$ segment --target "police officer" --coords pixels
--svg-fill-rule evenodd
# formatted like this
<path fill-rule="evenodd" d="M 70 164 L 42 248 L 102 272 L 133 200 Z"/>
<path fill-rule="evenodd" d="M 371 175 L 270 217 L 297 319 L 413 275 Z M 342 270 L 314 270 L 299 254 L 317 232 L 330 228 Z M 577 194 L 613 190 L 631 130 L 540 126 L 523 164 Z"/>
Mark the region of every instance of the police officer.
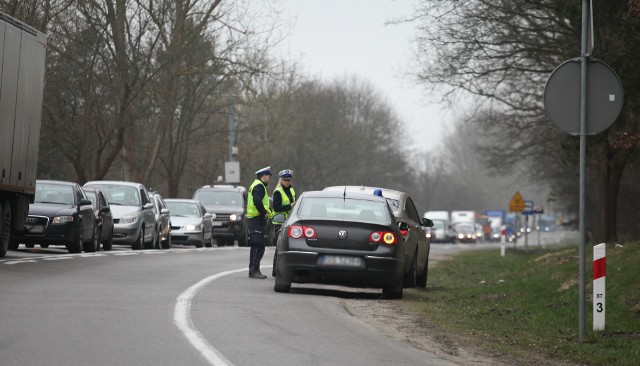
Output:
<path fill-rule="evenodd" d="M 293 173 L 291 169 L 286 169 L 279 172 L 279 181 L 273 193 L 273 203 L 274 215 L 279 214 L 284 214 L 286 219 L 289 215 L 292 207 L 296 199 L 296 194 L 291 182 Z M 278 235 L 282 225 L 275 222 L 273 222 L 275 234 L 274 237 L 274 245 L 276 244 Z M 276 262 L 277 250 L 274 253 L 272 276 L 275 276 Z"/>
<path fill-rule="evenodd" d="M 271 175 L 270 166 L 269 166 L 256 171 L 256 178 L 249 188 L 247 208 L 247 222 L 249 233 L 250 256 L 249 267 L 249 278 L 265 279 L 267 277 L 260 272 L 260 262 L 264 254 L 266 242 L 265 235 L 267 220 L 271 218 L 272 214 L 269 205 L 269 199 L 266 188 L 270 180 Z"/>

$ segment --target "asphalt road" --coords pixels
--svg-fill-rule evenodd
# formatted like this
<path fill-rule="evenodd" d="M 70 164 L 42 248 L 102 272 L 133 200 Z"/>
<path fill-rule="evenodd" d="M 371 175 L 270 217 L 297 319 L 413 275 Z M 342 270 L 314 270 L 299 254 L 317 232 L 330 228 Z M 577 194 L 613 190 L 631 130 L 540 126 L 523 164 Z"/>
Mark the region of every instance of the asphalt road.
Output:
<path fill-rule="evenodd" d="M 444 365 L 449 364 L 411 346 L 382 335 L 353 318 L 335 299 L 341 296 L 371 298 L 372 292 L 344 292 L 333 288 L 294 286 L 289 294 L 274 293 L 272 276 L 265 280 L 249 279 L 247 273 L 248 249 L 235 247 L 195 249 L 180 247 L 164 250 L 135 251 L 122 247 L 110 252 L 70 255 L 62 249 L 25 249 L 22 245 L 19 251 L 11 251 L 0 262 L 0 366 L 21 365 L 281 365 Z M 273 249 L 269 248 L 262 263 L 264 267 L 271 264 Z M 270 268 L 264 268 L 263 272 L 270 273 Z"/>

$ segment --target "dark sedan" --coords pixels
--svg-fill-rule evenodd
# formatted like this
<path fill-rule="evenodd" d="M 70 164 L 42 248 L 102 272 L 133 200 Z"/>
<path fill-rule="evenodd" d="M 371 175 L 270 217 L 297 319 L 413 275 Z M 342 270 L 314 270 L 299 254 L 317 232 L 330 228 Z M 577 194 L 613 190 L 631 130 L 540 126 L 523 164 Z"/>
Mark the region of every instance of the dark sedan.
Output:
<path fill-rule="evenodd" d="M 95 220 L 96 219 L 98 242 L 97 250 L 100 250 L 100 243 L 102 243 L 103 248 L 106 252 L 112 250 L 114 224 L 113 217 L 109 204 L 104 193 L 100 189 L 86 187 L 84 190 L 94 209 Z"/>
<path fill-rule="evenodd" d="M 301 194 L 290 216 L 283 225 L 278 238 L 277 248 L 276 278 L 274 288 L 275 292 L 289 292 L 292 283 L 311 283 L 334 284 L 359 287 L 381 288 L 386 298 L 401 298 L 403 293 L 403 281 L 405 274 L 405 244 L 395 218 L 385 199 L 377 196 L 350 192 L 324 191 L 312 191 Z"/>
<path fill-rule="evenodd" d="M 28 247 L 38 244 L 45 249 L 50 245 L 65 245 L 70 253 L 80 253 L 84 248 L 84 252 L 96 252 L 98 244 L 98 239 L 96 233 L 96 222 L 91 204 L 83 189 L 76 183 L 61 181 L 37 180 L 34 203 L 29 205 L 29 211 L 23 230 L 16 233 L 14 244 L 17 248 L 18 243 L 23 243 Z"/>

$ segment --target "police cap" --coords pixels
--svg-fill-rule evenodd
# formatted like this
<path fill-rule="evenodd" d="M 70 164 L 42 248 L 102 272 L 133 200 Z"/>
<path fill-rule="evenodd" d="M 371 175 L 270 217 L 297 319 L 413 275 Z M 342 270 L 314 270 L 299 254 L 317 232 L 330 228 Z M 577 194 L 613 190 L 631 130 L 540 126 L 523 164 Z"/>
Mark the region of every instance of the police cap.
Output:
<path fill-rule="evenodd" d="M 270 166 L 269 166 L 262 168 L 255 172 L 256 176 L 259 177 L 265 175 L 272 175 L 271 173 Z"/>
<path fill-rule="evenodd" d="M 291 179 L 293 174 L 293 171 L 289 169 L 284 169 L 286 170 L 281 170 L 279 173 L 279 177 L 287 179 Z"/>

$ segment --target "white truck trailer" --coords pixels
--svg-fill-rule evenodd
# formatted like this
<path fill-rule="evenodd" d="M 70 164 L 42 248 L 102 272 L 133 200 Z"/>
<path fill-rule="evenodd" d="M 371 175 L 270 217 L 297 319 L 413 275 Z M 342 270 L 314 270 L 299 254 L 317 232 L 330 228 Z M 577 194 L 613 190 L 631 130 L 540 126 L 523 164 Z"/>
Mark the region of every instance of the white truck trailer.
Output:
<path fill-rule="evenodd" d="M 17 249 L 17 243 L 12 239 L 14 230 L 23 230 L 25 218 L 28 214 L 29 204 L 34 201 L 41 119 L 44 83 L 45 63 L 46 35 L 0 11 L 0 166 L 0 257 L 4 257 L 8 249 Z"/>

